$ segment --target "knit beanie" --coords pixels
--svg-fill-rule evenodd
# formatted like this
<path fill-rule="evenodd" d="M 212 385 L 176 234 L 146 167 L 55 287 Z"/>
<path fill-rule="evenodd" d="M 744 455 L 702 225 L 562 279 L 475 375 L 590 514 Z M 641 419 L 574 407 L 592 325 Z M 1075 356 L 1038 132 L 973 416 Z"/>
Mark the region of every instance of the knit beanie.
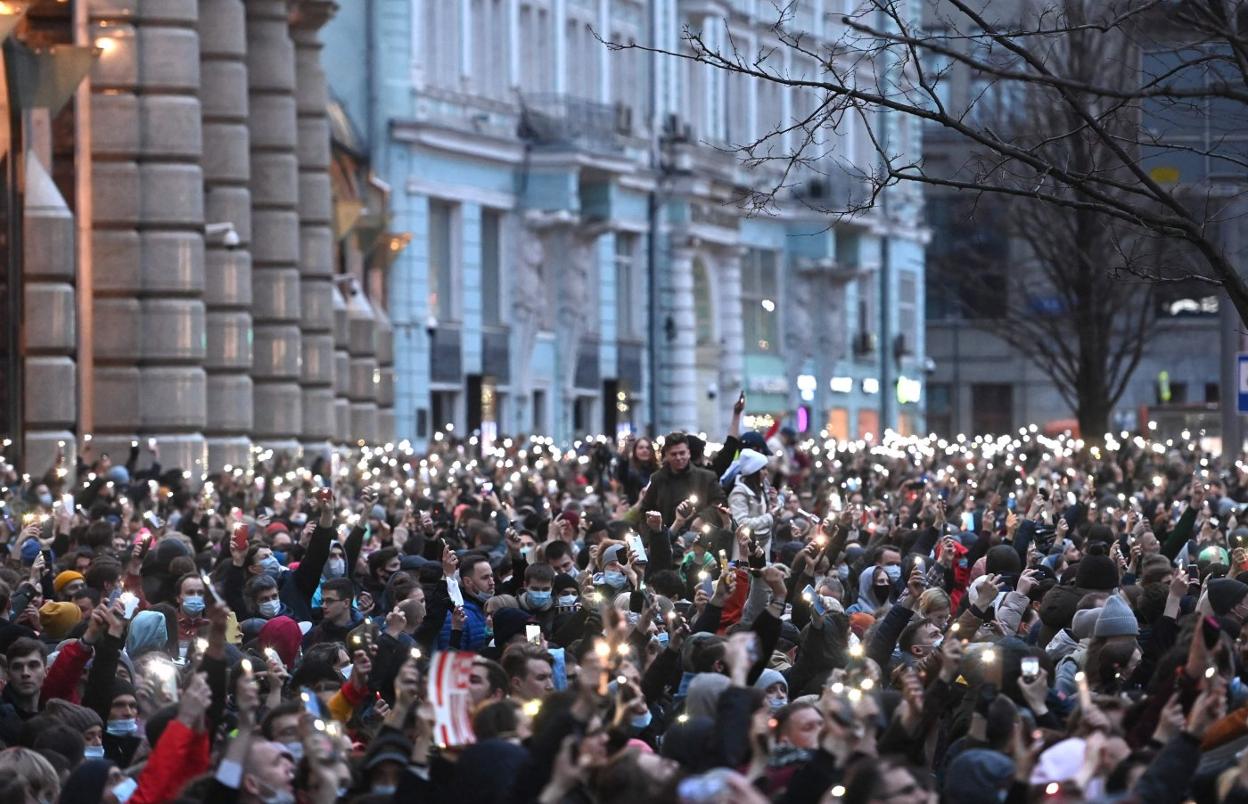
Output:
<path fill-rule="evenodd" d="M 1107 599 L 1097 620 L 1093 634 L 1097 638 L 1103 638 L 1117 636 L 1137 636 L 1139 629 L 1137 619 L 1126 601 L 1119 596 L 1115 595 Z"/>
<path fill-rule="evenodd" d="M 103 723 L 98 713 L 86 707 L 58 698 L 50 698 L 45 706 L 44 713 L 61 723 L 83 734 L 93 727 L 103 727 Z"/>
<path fill-rule="evenodd" d="M 65 586 L 75 581 L 85 581 L 85 577 L 81 573 L 70 570 L 65 570 L 55 576 L 53 583 L 55 593 L 59 594 Z"/>
<path fill-rule="evenodd" d="M 1083 589 L 1102 591 L 1110 591 L 1118 587 L 1119 583 L 1118 571 L 1112 559 L 1107 556 L 1092 554 L 1084 557 L 1078 564 L 1075 580 L 1075 585 Z"/>
<path fill-rule="evenodd" d="M 103 799 L 108 779 L 115 765 L 112 761 L 104 759 L 90 759 L 79 764 L 67 778 L 59 799 L 60 804 L 92 804 Z"/>
<path fill-rule="evenodd" d="M 24 564 L 28 566 L 32 565 L 42 549 L 41 544 L 38 539 L 32 538 L 22 544 L 21 549 L 21 557 Z"/>
<path fill-rule="evenodd" d="M 561 591 L 570 590 L 579 593 L 579 586 L 575 578 L 568 574 L 564 573 L 558 573 L 555 577 L 552 584 L 552 592 L 557 596 Z"/>
<path fill-rule="evenodd" d="M 1076 612 L 1071 621 L 1071 631 L 1076 640 L 1083 640 L 1093 636 L 1097 621 L 1102 611 L 1102 606 L 1090 609 L 1085 609 Z"/>
<path fill-rule="evenodd" d="M 1008 790 L 1015 772 L 1015 762 L 1000 752 L 979 748 L 962 751 L 949 765 L 945 777 L 944 791 L 945 799 L 963 804 L 994 804 L 1000 801 L 998 793 Z"/>
<path fill-rule="evenodd" d="M 261 648 L 272 647 L 277 653 L 286 669 L 294 666 L 302 638 L 302 634 L 297 623 L 288 616 L 279 616 L 267 621 L 260 631 L 258 641 Z"/>
<path fill-rule="evenodd" d="M 1208 599 L 1216 615 L 1225 616 L 1235 607 L 1240 604 L 1248 593 L 1248 585 L 1237 580 L 1225 578 L 1210 580 L 1208 587 Z"/>
<path fill-rule="evenodd" d="M 132 659 L 136 659 L 146 652 L 163 648 L 169 640 L 169 634 L 167 622 L 163 614 L 157 611 L 146 610 L 138 613 L 131 621 L 126 638 L 126 652 Z"/>
<path fill-rule="evenodd" d="M 525 626 L 538 622 L 528 613 L 518 608 L 508 607 L 500 609 L 493 614 L 492 620 L 495 640 L 495 644 L 500 650 L 504 648 L 518 635 L 525 633 Z"/>
<path fill-rule="evenodd" d="M 765 668 L 753 685 L 757 689 L 765 691 L 769 687 L 777 683 L 782 683 L 787 693 L 788 688 L 788 684 L 785 678 L 779 671 L 769 668 Z"/>
<path fill-rule="evenodd" d="M 71 602 L 47 602 L 39 610 L 41 628 L 45 635 L 57 640 L 62 639 L 82 618 L 81 609 L 75 604 Z"/>
<path fill-rule="evenodd" d="M 985 570 L 988 574 L 1009 574 L 1022 572 L 1022 565 L 1017 550 L 1011 545 L 1001 544 L 993 547 L 988 550 L 986 555 Z"/>

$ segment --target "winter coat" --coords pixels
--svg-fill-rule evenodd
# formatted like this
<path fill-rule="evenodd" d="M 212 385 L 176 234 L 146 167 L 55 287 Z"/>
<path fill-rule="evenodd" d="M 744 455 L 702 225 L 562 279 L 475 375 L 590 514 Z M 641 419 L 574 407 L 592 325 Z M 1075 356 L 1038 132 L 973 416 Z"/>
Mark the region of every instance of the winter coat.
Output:
<path fill-rule="evenodd" d="M 769 561 L 773 522 L 773 517 L 768 509 L 767 500 L 751 488 L 739 475 L 728 497 L 730 511 L 737 527 L 748 527 L 763 549 Z M 746 560 L 738 552 L 737 545 L 734 539 L 732 555 L 733 560 Z"/>
<path fill-rule="evenodd" d="M 674 472 L 665 464 L 651 476 L 649 488 L 643 497 L 639 508 L 640 512 L 659 511 L 666 525 L 674 521 L 677 506 L 695 494 L 698 501 L 696 507 L 701 509 L 723 501 L 724 495 L 716 475 L 709 471 L 691 465 L 682 472 Z"/>

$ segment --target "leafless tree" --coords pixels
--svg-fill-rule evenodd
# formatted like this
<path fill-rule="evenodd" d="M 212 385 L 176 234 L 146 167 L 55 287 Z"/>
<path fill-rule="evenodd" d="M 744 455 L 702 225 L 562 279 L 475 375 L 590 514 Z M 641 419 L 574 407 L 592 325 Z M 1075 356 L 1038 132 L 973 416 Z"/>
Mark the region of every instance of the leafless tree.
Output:
<path fill-rule="evenodd" d="M 1167 240 L 1185 244 L 1198 259 L 1174 263 L 1120 259 L 1108 266 L 1095 259 L 1088 266 L 1155 283 L 1199 282 L 1224 290 L 1242 320 L 1248 324 L 1248 286 L 1222 242 L 1221 227 L 1237 217 L 1241 180 L 1248 172 L 1248 142 L 1236 136 L 1248 130 L 1248 5 L 1240 0 L 1026 0 L 1020 17 L 1000 22 L 988 0 L 927 0 L 926 20 L 914 19 L 915 4 L 906 0 L 864 0 L 856 12 L 843 18 L 834 44 L 820 43 L 795 23 L 797 2 L 775 0 L 774 42 L 745 52 L 722 20 L 727 36 L 707 37 L 704 30 L 685 28 L 680 51 L 666 51 L 635 42 L 607 42 L 609 47 L 651 50 L 758 80 L 790 86 L 817 95 L 812 110 L 782 121 L 756 140 L 733 146 L 748 165 L 775 167 L 776 181 L 745 199 L 756 208 L 767 208 L 810 172 L 847 171 L 858 176 L 869 190 L 825 212 L 852 215 L 873 206 L 887 187 L 912 183 L 993 197 L 1038 202 L 1060 210 L 1076 231 L 1113 224 L 1115 248 L 1125 256 L 1139 243 Z M 971 145 L 979 157 L 951 174 L 929 171 L 917 149 L 904 149 L 886 134 L 889 114 L 920 120 Z M 1054 126 L 1039 138 L 1026 128 L 1001 128 L 996 117 L 979 113 L 993 98 L 1021 96 L 1052 103 Z M 988 80 L 979 94 L 956 106 L 946 103 L 940 87 L 946 76 L 931 63 L 960 63 Z M 835 132 L 852 120 L 865 130 L 877 157 L 873 165 L 851 164 L 835 156 Z M 817 74 L 801 76 L 783 69 L 785 49 L 817 65 Z M 1177 176 L 1156 166 L 1173 162 L 1200 163 L 1199 176 Z M 1199 138 L 1175 133 L 1192 119 L 1206 123 Z"/>

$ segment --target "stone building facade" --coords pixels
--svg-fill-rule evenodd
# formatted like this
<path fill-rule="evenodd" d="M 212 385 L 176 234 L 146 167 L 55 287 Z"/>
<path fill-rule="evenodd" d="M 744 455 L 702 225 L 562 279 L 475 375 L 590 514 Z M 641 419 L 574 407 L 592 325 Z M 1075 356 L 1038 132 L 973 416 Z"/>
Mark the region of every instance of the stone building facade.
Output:
<path fill-rule="evenodd" d="M 791 9 L 786 27 L 802 30 L 816 52 L 848 34 L 843 19 L 856 0 L 807 0 L 780 4 L 756 0 L 376 0 L 347 6 L 325 27 L 332 91 L 359 127 L 372 164 L 393 192 L 394 225 L 412 236 L 387 275 L 385 292 L 395 332 L 396 435 L 421 444 L 449 426 L 459 433 L 548 434 L 565 443 L 590 433 L 659 432 L 682 427 L 721 437 L 739 388 L 750 396 L 751 426 L 764 428 L 776 421 L 849 439 L 889 428 L 923 430 L 924 366 L 923 297 L 924 231 L 920 196 L 904 188 L 889 190 L 891 208 L 836 219 L 815 209 L 819 200 L 855 189 L 847 164 L 869 174 L 873 157 L 865 127 L 850 119 L 826 136 L 827 159 L 788 178 L 774 214 L 753 214 L 735 199 L 778 178 L 779 166 L 747 171 L 733 149 L 811 110 L 815 97 L 794 87 L 737 76 L 667 55 L 606 47 L 598 38 L 678 51 L 683 31 L 703 32 L 715 45 L 775 54 L 771 67 L 788 75 L 816 75 L 818 66 L 776 40 L 777 9 Z M 922 143 L 915 121 L 899 118 L 888 123 L 909 151 Z M 790 131 L 775 148 L 789 147 L 797 135 Z"/>
<path fill-rule="evenodd" d="M 21 131 L 10 131 L 8 160 L 22 160 L 21 183 L 5 189 L 22 202 L 20 252 L 5 255 L 5 288 L 20 286 L 16 315 L 20 316 L 20 364 L 5 375 L 8 411 L 0 435 L 17 439 L 21 460 L 33 473 L 47 467 L 60 442 L 84 444 L 117 455 L 155 438 L 163 465 L 197 474 L 247 462 L 254 446 L 320 454 L 335 443 L 392 439 L 392 399 L 376 375 L 377 354 L 391 355 L 388 325 L 377 326 L 380 304 L 368 301 L 364 278 L 369 261 L 341 245 L 352 232 L 336 224 L 325 70 L 321 63 L 321 30 L 339 7 L 328 0 L 78 0 L 74 3 L 35 3 L 13 33 L 21 46 L 61 24 L 67 41 L 96 48 L 94 62 L 75 99 L 61 109 L 24 109 Z"/>

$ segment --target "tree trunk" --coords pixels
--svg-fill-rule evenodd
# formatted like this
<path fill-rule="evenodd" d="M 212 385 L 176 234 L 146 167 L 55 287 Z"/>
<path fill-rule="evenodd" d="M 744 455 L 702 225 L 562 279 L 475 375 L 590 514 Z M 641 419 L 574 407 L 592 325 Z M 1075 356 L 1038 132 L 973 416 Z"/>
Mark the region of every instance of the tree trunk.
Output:
<path fill-rule="evenodd" d="M 1102 444 L 1105 433 L 1110 432 L 1110 416 L 1112 407 L 1110 402 L 1108 385 L 1102 375 L 1081 372 L 1081 382 L 1076 390 L 1077 396 L 1076 415 L 1080 430 L 1080 435 L 1088 444 Z"/>

